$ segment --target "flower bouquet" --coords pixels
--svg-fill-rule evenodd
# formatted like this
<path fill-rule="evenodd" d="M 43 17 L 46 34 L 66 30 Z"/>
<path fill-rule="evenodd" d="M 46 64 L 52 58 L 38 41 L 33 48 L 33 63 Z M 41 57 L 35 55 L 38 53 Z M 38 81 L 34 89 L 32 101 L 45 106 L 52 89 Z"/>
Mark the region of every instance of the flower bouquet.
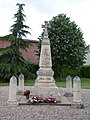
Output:
<path fill-rule="evenodd" d="M 31 95 L 29 99 L 28 103 L 56 103 L 57 102 L 55 97 L 54 97 L 51 95 L 45 98 L 41 97 L 43 96 L 35 95 Z"/>
<path fill-rule="evenodd" d="M 43 102 L 43 98 L 40 96 L 32 96 L 30 97 L 28 102 L 33 103 L 39 103 Z"/>
<path fill-rule="evenodd" d="M 44 99 L 45 104 L 46 103 L 56 103 L 57 102 L 55 97 L 54 97 L 51 95 L 47 97 Z"/>
<path fill-rule="evenodd" d="M 29 99 L 30 90 L 25 90 L 24 92 L 24 96 L 26 96 L 26 99 Z"/>

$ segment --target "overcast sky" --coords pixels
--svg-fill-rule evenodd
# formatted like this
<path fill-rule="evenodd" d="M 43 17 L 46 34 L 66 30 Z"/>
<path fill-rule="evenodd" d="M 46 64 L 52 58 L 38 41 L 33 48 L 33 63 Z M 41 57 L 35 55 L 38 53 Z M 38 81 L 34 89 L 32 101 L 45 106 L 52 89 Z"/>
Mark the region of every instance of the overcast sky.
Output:
<path fill-rule="evenodd" d="M 58 16 L 56 15 L 61 14 L 63 13 L 67 15 L 67 17 L 70 17 L 70 20 L 75 22 L 81 29 L 81 30 L 83 33 L 84 40 L 85 40 L 87 45 L 90 44 L 89 40 L 90 36 L 90 13 L 89 15 L 90 7 L 90 0 L 5 0 L 0 0 L 0 36 L 6 35 L 9 34 L 10 27 L 14 22 L 14 21 L 13 17 L 15 13 L 17 13 L 18 6 L 17 8 L 16 3 L 24 3 L 25 5 L 24 10 L 24 14 L 25 14 L 27 18 L 26 17 L 26 22 L 25 24 L 30 27 L 31 27 L 32 30 L 30 31 L 32 35 L 27 35 L 27 39 L 32 39 L 37 40 L 38 36 L 41 34 L 42 30 L 41 26 L 44 22 L 45 21 L 51 20 L 53 16 Z"/>

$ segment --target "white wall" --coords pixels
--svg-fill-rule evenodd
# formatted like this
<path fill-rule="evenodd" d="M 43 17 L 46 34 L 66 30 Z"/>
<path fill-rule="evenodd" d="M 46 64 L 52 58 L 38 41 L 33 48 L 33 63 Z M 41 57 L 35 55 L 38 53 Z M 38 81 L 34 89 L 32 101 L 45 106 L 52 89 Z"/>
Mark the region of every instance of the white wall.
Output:
<path fill-rule="evenodd" d="M 83 65 L 90 65 L 90 46 L 89 44 L 88 49 L 86 52 L 87 52 L 86 56 L 86 60 L 84 61 L 87 62 Z"/>

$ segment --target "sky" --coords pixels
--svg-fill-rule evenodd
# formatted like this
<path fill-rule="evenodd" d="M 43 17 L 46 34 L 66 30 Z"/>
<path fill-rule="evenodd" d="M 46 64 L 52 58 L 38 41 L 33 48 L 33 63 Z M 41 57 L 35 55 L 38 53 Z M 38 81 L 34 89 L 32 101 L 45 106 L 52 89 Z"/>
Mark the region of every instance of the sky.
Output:
<path fill-rule="evenodd" d="M 31 33 L 31 35 L 27 35 L 27 39 L 37 40 L 37 39 L 42 32 L 43 31 L 41 27 L 44 22 L 45 21 L 49 21 L 54 17 L 52 16 L 57 16 L 58 14 L 62 14 L 62 13 L 67 15 L 67 17 L 70 17 L 70 20 L 75 22 L 80 28 L 83 33 L 84 40 L 86 43 L 86 45 L 89 45 L 90 43 L 89 37 L 90 29 L 90 13 L 89 15 L 90 7 L 90 0 L 5 0 L 0 0 L 0 36 L 3 36 L 8 34 L 10 33 L 9 31 L 12 24 L 13 26 L 15 18 L 14 20 L 13 18 L 15 13 L 17 13 L 18 8 L 19 7 L 15 5 L 18 3 L 23 3 L 25 4 L 24 9 L 24 13 L 26 16 L 26 22 L 24 24 L 30 27 L 32 29 L 28 31 L 32 32 Z"/>

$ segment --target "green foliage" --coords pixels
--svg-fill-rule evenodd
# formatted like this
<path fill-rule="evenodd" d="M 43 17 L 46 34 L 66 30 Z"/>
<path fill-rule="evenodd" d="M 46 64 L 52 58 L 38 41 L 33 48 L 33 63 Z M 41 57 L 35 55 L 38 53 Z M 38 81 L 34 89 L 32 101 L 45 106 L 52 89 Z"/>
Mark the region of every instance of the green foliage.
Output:
<path fill-rule="evenodd" d="M 26 50 L 29 46 L 30 44 L 29 42 L 22 39 L 22 37 L 26 37 L 26 34 L 31 32 L 29 32 L 24 29 L 29 28 L 28 26 L 24 25 L 25 19 L 23 19 L 27 16 L 23 14 L 23 6 L 26 6 L 23 4 L 18 4 L 20 3 L 16 4 L 19 6 L 18 10 L 16 14 L 14 14 L 14 18 L 17 20 L 15 20 L 13 26 L 12 24 L 10 31 L 12 33 L 3 37 L 0 37 L 1 38 L 0 40 L 10 41 L 8 42 L 10 42 L 10 46 L 9 46 L 5 48 L 0 48 L 0 81 L 5 80 L 5 81 L 9 81 L 9 80 L 12 75 L 16 75 L 14 76 L 18 77 L 18 75 L 22 73 L 24 74 L 26 78 L 30 78 L 30 75 L 31 77 L 33 73 L 31 73 L 27 67 L 27 65 L 26 61 L 23 56 L 20 50 L 22 49 Z"/>
<path fill-rule="evenodd" d="M 70 67 L 76 69 L 74 68 L 78 68 L 82 65 L 83 65 L 85 57 L 85 41 L 83 39 L 83 34 L 78 26 L 78 25 L 75 24 L 75 22 L 71 22 L 70 19 L 71 18 L 65 17 L 67 16 L 63 14 L 59 14 L 59 15 L 54 17 L 49 21 L 50 27 L 48 28 L 48 32 L 51 45 L 51 50 L 52 58 L 53 68 L 55 72 L 56 76 L 60 76 L 61 80 L 62 78 L 62 69 L 69 66 Z"/>
<path fill-rule="evenodd" d="M 36 73 L 39 67 L 38 64 L 31 63 L 28 61 L 27 60 L 25 68 L 31 73 L 29 73 L 29 77 L 26 78 L 29 79 L 27 78 L 31 79 L 35 80 L 37 76 L 36 77 Z M 28 76 L 28 73 L 24 73 L 27 75 Z"/>
<path fill-rule="evenodd" d="M 72 22 L 69 20 L 71 19 L 65 16 L 67 15 L 61 14 L 57 16 L 52 18 L 51 22 L 50 20 L 50 25 L 51 27 L 49 29 L 49 37 L 51 42 L 52 58 L 53 62 L 54 60 L 53 65 L 56 66 L 58 67 L 56 68 L 63 68 L 67 66 L 71 66 L 72 68 L 76 67 L 74 68 L 81 66 L 83 63 L 84 58 L 85 54 L 85 43 L 83 39 L 83 35 L 80 29 L 75 23 L 76 22 Z M 60 64 L 57 64 L 58 63 Z"/>
<path fill-rule="evenodd" d="M 26 72 L 27 73 L 28 72 L 24 67 L 23 65 L 22 67 L 23 63 L 22 65 L 13 63 L 12 64 L 10 63 L 7 64 L 3 63 L 1 64 L 0 65 L 0 78 L 1 82 L 6 82 L 7 81 L 8 82 L 10 78 L 10 77 L 14 75 L 18 78 L 18 75 L 24 72 L 25 73 Z"/>
<path fill-rule="evenodd" d="M 37 71 L 39 67 L 39 65 L 34 63 L 29 63 L 31 62 L 27 61 L 26 64 L 28 70 L 32 73 L 36 74 Z"/>
<path fill-rule="evenodd" d="M 12 63 L 5 64 L 1 63 L 3 64 L 0 64 L 0 82 L 9 82 L 10 77 L 14 76 L 13 75 L 17 77 L 18 79 L 18 76 L 22 73 L 24 75 L 25 79 L 36 79 L 36 72 L 38 69 L 38 65 L 36 64 L 31 64 L 30 62 L 26 61 L 22 63 L 21 62 L 16 64 L 16 62 L 11 64 Z"/>
<path fill-rule="evenodd" d="M 73 77 L 77 76 L 85 78 L 90 78 L 90 66 L 88 65 L 83 65 L 85 66 L 81 66 L 80 68 L 73 68 L 73 69 L 69 67 L 65 68 L 63 68 L 62 73 L 62 77 L 64 78 L 65 77 L 66 79 L 67 75 L 69 75 Z"/>
<path fill-rule="evenodd" d="M 68 67 L 67 68 L 63 68 L 62 76 L 66 78 L 68 74 L 69 75 L 73 77 L 78 76 L 80 77 L 81 76 L 80 73 L 80 69 L 76 69 L 72 68 L 74 69 Z"/>
<path fill-rule="evenodd" d="M 62 78 L 64 82 L 64 78 L 68 77 L 66 76 L 69 75 L 73 77 L 77 76 L 81 77 L 80 70 L 80 68 L 76 68 L 66 67 L 67 68 L 63 68 L 62 71 Z M 57 78 L 60 82 L 60 77 L 57 73 L 57 70 L 54 69 L 56 68 L 52 69 L 56 71 L 54 71 L 54 76 L 56 79 L 57 81 Z"/>
<path fill-rule="evenodd" d="M 86 66 L 82 66 L 80 70 L 80 73 L 82 77 L 90 78 L 90 65 L 84 65 Z"/>
<path fill-rule="evenodd" d="M 23 35 L 25 38 L 27 33 L 28 34 L 29 33 L 29 34 L 31 33 L 27 31 L 24 29 L 28 28 L 26 29 L 30 28 L 22 23 L 26 21 L 25 20 L 26 15 L 24 15 L 23 10 L 24 12 L 23 7 L 24 5 L 25 7 L 25 4 L 21 4 L 17 3 L 17 5 L 18 7 L 19 5 L 18 10 L 16 14 L 14 14 L 14 18 L 17 19 L 13 22 L 16 23 L 12 25 L 10 30 L 15 37 L 20 38 L 22 39 Z"/>

